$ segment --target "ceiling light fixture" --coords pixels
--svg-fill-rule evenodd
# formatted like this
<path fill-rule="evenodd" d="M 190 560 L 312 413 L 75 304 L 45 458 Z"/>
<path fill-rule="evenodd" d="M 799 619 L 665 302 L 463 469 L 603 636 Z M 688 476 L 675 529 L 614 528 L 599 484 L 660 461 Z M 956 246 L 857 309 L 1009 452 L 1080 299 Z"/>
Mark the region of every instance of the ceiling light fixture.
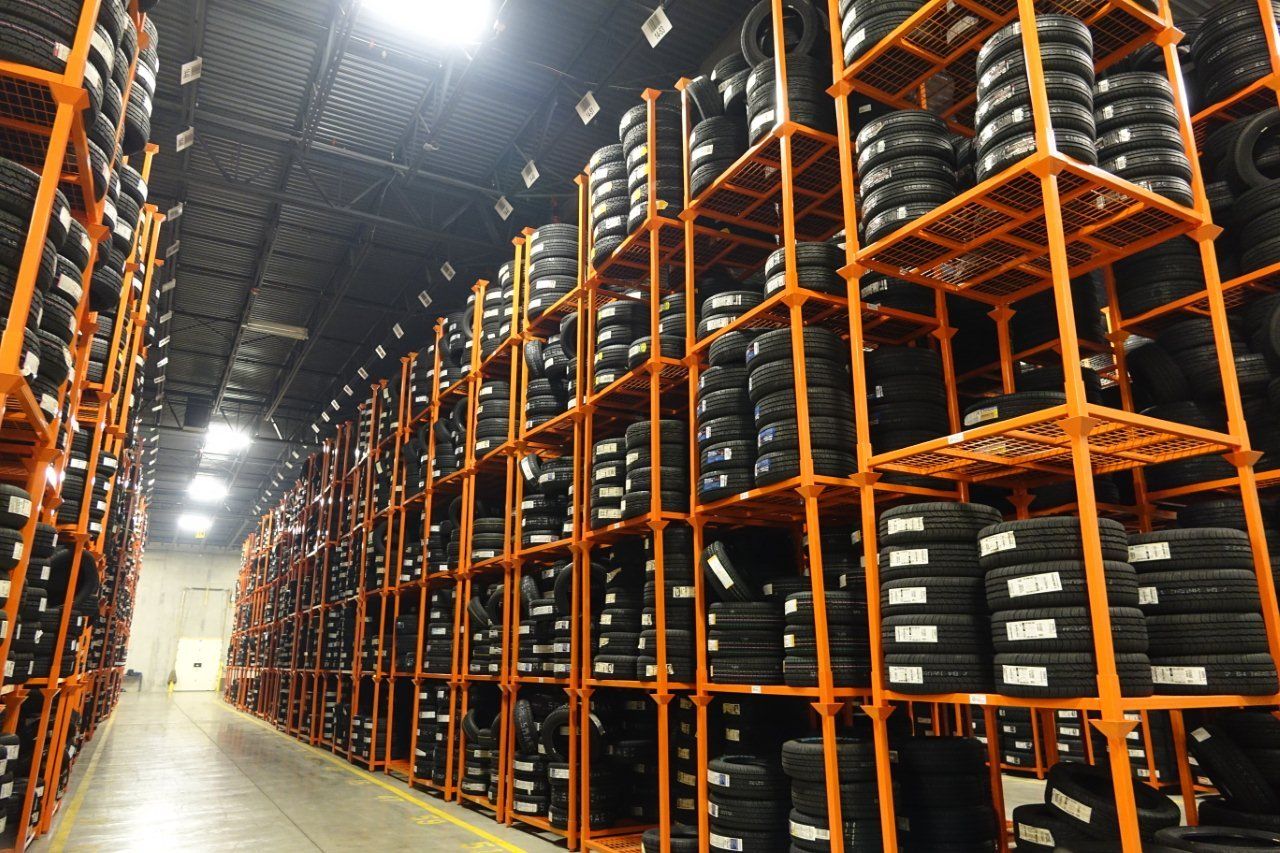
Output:
<path fill-rule="evenodd" d="M 231 454 L 247 448 L 252 443 L 252 438 L 244 432 L 235 429 L 227 424 L 216 423 L 209 426 L 205 437 L 204 451 L 208 453 L 215 454 Z"/>
<path fill-rule="evenodd" d="M 177 523 L 180 530 L 198 535 L 207 533 L 213 523 L 213 519 L 206 515 L 195 513 L 184 513 L 178 517 Z"/>
<path fill-rule="evenodd" d="M 298 341 L 306 341 L 309 336 L 309 330 L 304 327 L 268 321 L 252 320 L 244 324 L 244 330 L 252 332 L 275 336 Z"/>
<path fill-rule="evenodd" d="M 226 497 L 229 491 L 228 484 L 220 478 L 205 474 L 198 474 L 189 485 L 187 494 L 194 500 L 201 503 L 215 503 Z"/>
<path fill-rule="evenodd" d="M 460 3 L 455 0 L 366 0 L 364 6 L 383 22 L 407 30 L 412 30 L 428 40 L 445 45 L 465 45 L 477 43 L 492 25 L 493 19 L 490 0 L 474 0 Z"/>

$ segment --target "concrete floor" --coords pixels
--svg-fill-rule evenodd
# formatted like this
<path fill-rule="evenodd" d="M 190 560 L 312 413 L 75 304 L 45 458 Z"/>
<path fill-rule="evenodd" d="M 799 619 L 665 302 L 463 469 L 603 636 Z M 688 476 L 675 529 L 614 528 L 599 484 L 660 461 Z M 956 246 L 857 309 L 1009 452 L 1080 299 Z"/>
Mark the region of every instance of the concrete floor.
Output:
<path fill-rule="evenodd" d="M 125 693 L 108 729 L 101 729 L 75 767 L 71 790 L 51 834 L 33 844 L 33 851 L 226 851 L 255 849 L 277 851 L 466 851 L 473 853 L 564 850 L 529 833 L 501 825 L 476 812 L 411 790 L 396 778 L 364 771 L 279 733 L 259 721 L 233 711 L 212 694 Z"/>
<path fill-rule="evenodd" d="M 502 826 L 473 811 L 410 790 L 396 778 L 364 772 L 346 762 L 284 736 L 260 721 L 233 711 L 213 694 L 125 693 L 109 727 L 100 730 L 76 766 L 67 800 L 51 834 L 33 844 L 33 851 L 230 851 L 264 847 L 274 851 L 468 851 L 474 853 L 523 850 L 532 853 L 564 849 L 528 832 Z M 1006 810 L 1027 802 L 1044 802 L 1042 781 L 1005 777 Z"/>

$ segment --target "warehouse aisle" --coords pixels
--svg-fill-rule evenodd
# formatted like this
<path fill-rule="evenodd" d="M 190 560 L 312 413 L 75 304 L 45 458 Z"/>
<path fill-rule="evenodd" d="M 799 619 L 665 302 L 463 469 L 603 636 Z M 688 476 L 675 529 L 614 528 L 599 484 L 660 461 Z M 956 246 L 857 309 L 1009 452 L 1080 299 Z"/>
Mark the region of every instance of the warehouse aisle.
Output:
<path fill-rule="evenodd" d="M 496 853 L 503 851 L 552 851 L 560 848 L 521 831 L 506 828 L 481 815 L 413 791 L 391 777 L 367 774 L 336 758 L 278 734 L 264 724 L 230 709 L 212 694 L 125 694 L 110 722 L 111 728 L 100 730 L 78 763 L 68 798 L 52 833 L 31 846 L 34 851 L 218 851 L 256 848 L 278 851 L 378 851 L 421 850 Z"/>

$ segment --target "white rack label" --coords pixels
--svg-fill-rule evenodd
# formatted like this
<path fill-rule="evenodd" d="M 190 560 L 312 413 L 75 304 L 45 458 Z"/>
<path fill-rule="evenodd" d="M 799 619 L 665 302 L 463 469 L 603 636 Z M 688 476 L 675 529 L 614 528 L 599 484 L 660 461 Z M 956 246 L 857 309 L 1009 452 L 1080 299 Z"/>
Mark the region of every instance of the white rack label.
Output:
<path fill-rule="evenodd" d="M 600 111 L 600 107 L 592 92 L 588 92 L 580 99 L 575 108 L 581 119 L 584 125 L 589 124 Z"/>
<path fill-rule="evenodd" d="M 1170 545 L 1166 542 L 1154 542 L 1128 546 L 1128 563 L 1136 563 L 1171 559 Z"/>
<path fill-rule="evenodd" d="M 987 556 L 1015 548 L 1017 544 L 1014 531 L 1006 531 L 1001 533 L 981 538 L 980 543 L 980 556 Z"/>
<path fill-rule="evenodd" d="M 672 25 L 662 6 L 658 6 L 642 26 L 642 30 L 651 48 L 655 48 L 672 29 Z"/>
<path fill-rule="evenodd" d="M 1002 665 L 1004 683 L 1028 686 L 1049 686 L 1047 667 L 1029 666 Z"/>
<path fill-rule="evenodd" d="M 1009 641 L 1019 641 L 1049 639 L 1056 639 L 1058 635 L 1056 631 L 1056 619 L 1051 618 L 1047 619 L 1028 620 L 1006 623 L 1006 633 Z"/>
<path fill-rule="evenodd" d="M 1050 572 L 1019 578 L 1010 579 L 1007 583 L 1010 598 L 1015 598 L 1061 591 L 1062 587 L 1060 572 Z"/>

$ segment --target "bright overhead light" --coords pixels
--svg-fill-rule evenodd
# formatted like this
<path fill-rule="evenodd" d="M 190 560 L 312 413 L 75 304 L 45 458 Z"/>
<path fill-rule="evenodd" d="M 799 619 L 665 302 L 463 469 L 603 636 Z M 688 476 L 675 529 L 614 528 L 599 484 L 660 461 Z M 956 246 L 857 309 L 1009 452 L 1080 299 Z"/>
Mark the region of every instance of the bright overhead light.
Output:
<path fill-rule="evenodd" d="M 224 499 L 229 491 L 227 483 L 220 478 L 204 474 L 200 474 L 193 479 L 188 488 L 188 494 L 193 500 L 203 503 L 213 503 Z"/>
<path fill-rule="evenodd" d="M 410 30 L 434 42 L 450 45 L 477 43 L 493 22 L 491 0 L 472 0 L 466 3 L 455 0 L 365 0 L 364 7 L 383 22 L 404 30 Z"/>
<path fill-rule="evenodd" d="M 208 453 L 215 454 L 228 454 L 235 453 L 248 447 L 252 441 L 251 437 L 244 432 L 237 430 L 226 424 L 219 423 L 209 425 L 205 438 L 204 450 Z"/>
<path fill-rule="evenodd" d="M 207 533 L 213 523 L 213 519 L 206 515 L 195 513 L 185 513 L 179 516 L 177 523 L 180 530 L 200 535 Z"/>

